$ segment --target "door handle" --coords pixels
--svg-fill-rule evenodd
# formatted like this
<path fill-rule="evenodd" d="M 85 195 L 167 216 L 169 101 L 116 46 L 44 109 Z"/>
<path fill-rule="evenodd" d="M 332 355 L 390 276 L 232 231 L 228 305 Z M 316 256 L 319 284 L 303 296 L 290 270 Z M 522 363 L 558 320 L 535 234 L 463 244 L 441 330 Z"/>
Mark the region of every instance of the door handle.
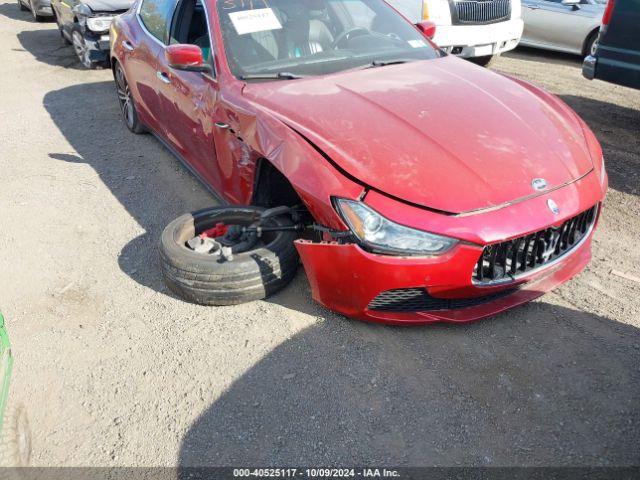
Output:
<path fill-rule="evenodd" d="M 156 74 L 157 78 L 161 80 L 163 82 L 167 84 L 170 84 L 171 82 L 170 78 L 168 76 L 165 72 L 157 71 Z"/>
<path fill-rule="evenodd" d="M 222 122 L 215 122 L 215 126 L 220 129 L 229 129 L 230 127 L 230 125 L 226 123 Z"/>
<path fill-rule="evenodd" d="M 129 51 L 133 51 L 134 49 L 133 45 L 128 41 L 124 40 L 121 43 L 123 47 L 124 48 Z"/>

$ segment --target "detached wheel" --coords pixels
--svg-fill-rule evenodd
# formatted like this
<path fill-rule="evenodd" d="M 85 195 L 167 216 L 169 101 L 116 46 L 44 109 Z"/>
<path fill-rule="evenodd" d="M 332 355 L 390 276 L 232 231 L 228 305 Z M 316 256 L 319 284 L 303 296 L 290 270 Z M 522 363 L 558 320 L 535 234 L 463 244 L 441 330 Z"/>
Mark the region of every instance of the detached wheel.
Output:
<path fill-rule="evenodd" d="M 480 66 L 486 67 L 490 66 L 493 62 L 496 56 L 497 55 L 489 55 L 485 56 L 473 57 L 468 58 L 468 60 Z"/>
<path fill-rule="evenodd" d="M 287 285 L 294 278 L 299 262 L 298 255 L 293 242 L 298 237 L 294 230 L 263 231 L 260 236 L 249 233 L 241 233 L 243 227 L 249 227 L 257 221 L 265 210 L 259 207 L 239 207 L 233 206 L 207 209 L 181 216 L 166 227 L 160 241 L 160 258 L 163 277 L 166 284 L 173 292 L 188 301 L 204 305 L 234 305 L 265 298 Z M 293 226 L 291 220 L 285 216 L 276 216 L 263 221 L 261 225 L 264 229 Z"/>
<path fill-rule="evenodd" d="M 124 71 L 119 63 L 115 62 L 114 74 L 116 87 L 116 91 L 123 119 L 128 129 L 135 134 L 147 133 L 147 129 L 145 127 L 139 120 L 133 97 L 125 77 Z"/>
<path fill-rule="evenodd" d="M 9 405 L 5 412 L 2 428 L 0 446 L 0 467 L 25 467 L 29 465 L 31 450 L 31 434 L 26 412 L 22 405 Z"/>

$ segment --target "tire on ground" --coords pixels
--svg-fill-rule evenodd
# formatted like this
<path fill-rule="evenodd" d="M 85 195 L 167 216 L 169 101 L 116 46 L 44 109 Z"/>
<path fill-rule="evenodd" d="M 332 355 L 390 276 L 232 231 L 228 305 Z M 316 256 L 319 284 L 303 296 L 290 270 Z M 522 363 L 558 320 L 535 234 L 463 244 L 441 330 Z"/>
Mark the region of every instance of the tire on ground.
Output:
<path fill-rule="evenodd" d="M 293 242 L 298 237 L 295 231 L 285 231 L 275 232 L 269 239 L 247 252 L 235 254 L 232 261 L 221 260 L 217 256 L 197 253 L 186 247 L 185 243 L 198 233 L 222 222 L 229 224 L 251 225 L 265 209 L 257 207 L 228 206 L 230 207 L 215 207 L 184 215 L 170 223 L 165 229 L 161 237 L 159 246 L 162 275 L 167 286 L 175 293 L 185 300 L 202 305 L 234 305 L 264 298 L 276 292 L 288 284 L 295 276 L 299 263 L 298 255 Z M 270 219 L 266 225 L 273 226 L 288 226 L 293 224 L 289 218 L 281 216 Z"/>
<path fill-rule="evenodd" d="M 490 66 L 493 62 L 497 55 L 485 55 L 487 56 L 469 57 L 468 60 L 480 66 L 486 67 Z"/>
<path fill-rule="evenodd" d="M 586 42 L 585 42 L 583 54 L 584 56 L 589 55 L 595 53 L 593 52 L 592 52 L 594 45 L 597 42 L 598 38 L 599 32 L 600 31 L 596 30 L 590 34 L 587 38 Z"/>
<path fill-rule="evenodd" d="M 101 63 L 97 62 L 91 60 L 86 46 L 86 41 L 83 34 L 80 25 L 76 24 L 73 25 L 71 33 L 72 39 L 72 44 L 74 47 L 74 52 L 80 63 L 86 68 L 90 70 L 96 69 L 102 66 Z M 82 54 L 77 50 L 75 45 L 76 41 L 85 49 Z"/>
<path fill-rule="evenodd" d="M 120 99 L 119 100 L 121 112 L 125 124 L 130 131 L 135 134 L 143 134 L 148 133 L 148 129 L 139 119 L 134 99 L 129 91 L 130 99 L 129 97 L 131 112 L 131 123 L 127 118 L 123 105 Z M 113 72 L 116 89 L 116 93 L 118 96 L 118 89 L 128 87 L 128 83 L 122 67 L 118 61 L 114 59 Z M 117 79 L 121 76 L 123 84 L 119 86 L 119 80 Z"/>

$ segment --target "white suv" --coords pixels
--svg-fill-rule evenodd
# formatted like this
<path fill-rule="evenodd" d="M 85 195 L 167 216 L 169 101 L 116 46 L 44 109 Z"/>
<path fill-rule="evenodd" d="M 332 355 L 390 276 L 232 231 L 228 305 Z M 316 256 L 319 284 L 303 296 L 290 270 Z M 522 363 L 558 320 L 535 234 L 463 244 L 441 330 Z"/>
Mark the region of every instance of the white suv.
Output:
<path fill-rule="evenodd" d="M 521 18 L 521 0 L 386 0 L 394 7 L 415 24 L 428 19 L 436 24 L 435 43 L 449 53 L 474 60 L 478 64 L 487 65 L 495 55 L 515 48 L 520 40 L 523 30 L 523 22 Z"/>

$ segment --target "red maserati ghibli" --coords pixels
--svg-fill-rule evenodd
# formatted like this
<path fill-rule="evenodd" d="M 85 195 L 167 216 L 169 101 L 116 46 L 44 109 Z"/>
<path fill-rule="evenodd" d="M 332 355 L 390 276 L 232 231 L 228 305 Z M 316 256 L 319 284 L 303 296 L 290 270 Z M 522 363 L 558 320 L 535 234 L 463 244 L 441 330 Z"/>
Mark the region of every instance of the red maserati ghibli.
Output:
<path fill-rule="evenodd" d="M 413 25 L 382 0 L 139 0 L 129 12 L 115 19 L 111 31 L 111 57 L 118 96 L 126 126 L 135 133 L 152 132 L 227 205 L 186 215 L 169 224 L 161 238 L 162 271 L 168 286 L 188 300 L 206 304 L 232 304 L 269 295 L 292 279 L 301 258 L 315 299 L 329 308 L 350 317 L 388 323 L 466 322 L 479 319 L 531 300 L 579 273 L 590 260 L 590 243 L 608 185 L 601 147 L 589 127 L 560 99 L 522 80 L 498 74 L 442 52 L 430 40 L 433 24 Z"/>

